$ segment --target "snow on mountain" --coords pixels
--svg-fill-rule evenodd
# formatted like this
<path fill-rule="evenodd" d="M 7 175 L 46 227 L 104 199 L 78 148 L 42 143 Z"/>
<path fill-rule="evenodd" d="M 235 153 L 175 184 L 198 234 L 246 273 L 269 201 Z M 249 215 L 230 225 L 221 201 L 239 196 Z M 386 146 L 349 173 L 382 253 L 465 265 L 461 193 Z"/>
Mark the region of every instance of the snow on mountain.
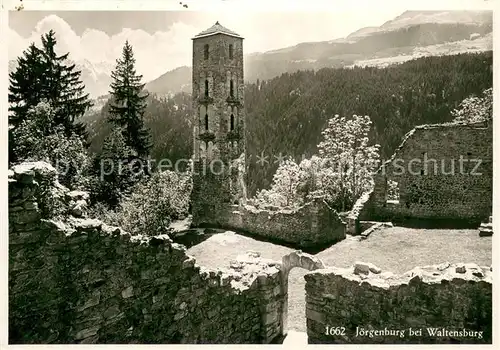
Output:
<path fill-rule="evenodd" d="M 109 86 L 111 82 L 111 72 L 114 68 L 113 66 L 104 62 L 98 63 L 92 63 L 88 60 L 76 61 L 67 60 L 67 64 L 75 64 L 75 68 L 81 71 L 81 79 L 86 88 L 85 91 L 89 94 L 92 99 L 107 94 L 109 90 Z M 8 64 L 8 69 L 9 73 L 15 70 L 17 66 L 17 60 L 10 60 Z"/>
<path fill-rule="evenodd" d="M 379 32 L 391 31 L 415 25 L 428 24 L 452 24 L 475 25 L 481 25 L 487 23 L 492 23 L 492 11 L 405 11 L 404 13 L 386 22 L 379 27 L 368 27 L 362 28 L 350 34 L 346 39 L 352 39 L 372 35 Z"/>
<path fill-rule="evenodd" d="M 110 75 L 112 70 L 115 69 L 113 65 L 106 62 L 97 62 L 93 63 L 86 59 L 81 61 L 75 62 L 77 68 L 81 70 L 86 70 L 88 75 L 95 79 L 104 74 L 105 75 Z"/>
<path fill-rule="evenodd" d="M 95 98 L 108 93 L 109 91 L 109 86 L 111 82 L 111 73 L 114 68 L 112 65 L 105 62 L 93 63 L 87 60 L 83 60 L 75 62 L 76 69 L 81 70 L 81 78 L 86 87 L 86 91 L 89 93 L 92 98 Z"/>
<path fill-rule="evenodd" d="M 15 70 L 17 66 L 17 60 L 10 60 L 8 63 L 8 71 L 9 73 Z"/>
<path fill-rule="evenodd" d="M 355 65 L 365 65 L 384 66 L 409 60 L 422 56 L 451 54 L 492 50 L 492 11 L 407 11 L 378 27 L 368 27 L 359 29 L 346 37 L 328 41 L 299 43 L 292 46 L 260 53 L 245 54 L 245 81 L 253 82 L 257 80 L 270 79 L 286 72 L 290 73 L 299 70 L 319 69 L 327 67 L 351 67 Z M 145 85 L 148 90 L 155 93 L 172 93 L 190 90 L 191 71 L 190 67 L 182 67 L 168 72 Z"/>
<path fill-rule="evenodd" d="M 403 14 L 383 24 L 380 28 L 383 30 L 393 30 L 399 28 L 403 28 L 412 25 L 429 23 L 444 24 L 452 24 L 456 23 L 465 24 L 474 24 L 478 25 L 487 22 L 492 22 L 492 11 L 405 11 Z"/>
<path fill-rule="evenodd" d="M 407 11 L 378 27 L 368 27 L 359 29 L 346 37 L 324 42 L 307 42 L 284 48 L 245 56 L 246 64 L 245 76 L 249 82 L 259 79 L 268 79 L 286 72 L 291 72 L 302 69 L 319 69 L 325 67 L 342 67 L 354 65 L 386 65 L 390 62 L 400 62 L 425 55 L 452 54 L 469 51 L 474 52 L 492 49 L 492 11 Z M 107 94 L 111 80 L 111 71 L 115 68 L 112 64 L 105 62 L 93 62 L 86 59 L 74 62 L 81 73 L 81 77 L 87 91 L 93 99 Z M 190 92 L 191 88 L 191 68 L 184 66 L 167 72 L 146 84 L 146 90 L 161 95 L 168 95 L 182 91 Z M 15 68 L 16 61 L 9 61 L 9 72 Z"/>
<path fill-rule="evenodd" d="M 463 53 L 469 53 L 489 51 L 492 50 L 493 42 L 493 33 L 489 33 L 481 37 L 474 36 L 474 40 L 464 40 L 420 47 L 415 47 L 411 54 L 362 60 L 357 61 L 346 68 L 350 68 L 357 66 L 363 67 L 370 66 L 382 68 L 390 65 L 403 63 L 407 61 L 422 57 L 452 55 Z"/>
<path fill-rule="evenodd" d="M 375 32 L 379 30 L 379 27 L 364 27 L 350 34 L 345 38 L 347 39 L 351 39 L 361 37 Z"/>

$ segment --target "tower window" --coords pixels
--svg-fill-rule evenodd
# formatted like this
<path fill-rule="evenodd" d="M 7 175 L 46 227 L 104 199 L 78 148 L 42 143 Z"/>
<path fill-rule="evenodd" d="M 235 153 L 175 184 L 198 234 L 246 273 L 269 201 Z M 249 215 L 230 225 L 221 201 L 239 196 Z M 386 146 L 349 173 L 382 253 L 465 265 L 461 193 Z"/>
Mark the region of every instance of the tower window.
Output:
<path fill-rule="evenodd" d="M 207 60 L 208 60 L 209 56 L 209 46 L 210 45 L 206 44 L 204 46 L 204 59 Z"/>
<path fill-rule="evenodd" d="M 230 83 L 230 97 L 234 97 L 234 87 L 233 80 L 231 80 Z"/>
<path fill-rule="evenodd" d="M 208 114 L 205 114 L 205 130 L 208 131 L 209 129 L 209 119 Z"/>
<path fill-rule="evenodd" d="M 209 84 L 208 80 L 205 80 L 205 97 L 209 97 Z"/>
<path fill-rule="evenodd" d="M 230 119 L 230 130 L 232 131 L 234 130 L 234 126 L 235 122 L 234 114 L 231 114 Z"/>
<path fill-rule="evenodd" d="M 229 59 L 233 59 L 233 44 L 230 44 L 229 47 Z"/>

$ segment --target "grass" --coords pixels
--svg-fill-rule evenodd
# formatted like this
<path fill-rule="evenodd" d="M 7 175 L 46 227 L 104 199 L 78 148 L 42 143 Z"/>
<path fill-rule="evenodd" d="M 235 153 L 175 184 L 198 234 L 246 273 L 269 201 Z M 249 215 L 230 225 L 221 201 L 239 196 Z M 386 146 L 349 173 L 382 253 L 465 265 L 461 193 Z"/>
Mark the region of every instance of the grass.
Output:
<path fill-rule="evenodd" d="M 417 266 L 436 264 L 444 262 L 456 263 L 463 262 L 489 266 L 492 262 L 492 237 L 478 237 L 478 230 L 424 229 L 415 229 L 399 227 L 377 230 L 365 240 L 360 240 L 356 237 L 349 237 L 315 255 L 327 266 L 349 267 L 356 261 L 371 262 L 386 271 L 391 271 L 395 273 L 402 273 L 412 269 Z M 227 232 L 213 235 L 199 244 L 188 249 L 188 254 L 195 257 L 199 265 L 210 267 L 228 267 L 230 260 L 235 259 L 237 255 L 242 254 L 249 250 L 260 252 L 262 257 L 280 261 L 283 256 L 295 249 L 257 240 L 233 233 Z M 303 277 L 307 271 L 300 269 L 293 269 L 289 276 L 289 294 L 288 329 L 302 332 L 306 332 L 305 311 L 305 281 Z"/>

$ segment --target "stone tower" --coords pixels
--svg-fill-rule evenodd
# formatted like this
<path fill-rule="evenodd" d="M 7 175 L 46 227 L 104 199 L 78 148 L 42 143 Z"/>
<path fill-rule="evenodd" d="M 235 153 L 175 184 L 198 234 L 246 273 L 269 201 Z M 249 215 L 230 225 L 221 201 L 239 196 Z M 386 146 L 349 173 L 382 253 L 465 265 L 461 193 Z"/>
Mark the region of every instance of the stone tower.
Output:
<path fill-rule="evenodd" d="M 203 224 L 217 226 L 223 226 L 225 215 L 232 205 L 240 203 L 246 198 L 244 181 L 245 167 L 245 129 L 243 59 L 243 37 L 217 23 L 193 38 L 192 95 L 195 112 L 193 134 L 193 184 L 192 203 L 193 225 Z"/>

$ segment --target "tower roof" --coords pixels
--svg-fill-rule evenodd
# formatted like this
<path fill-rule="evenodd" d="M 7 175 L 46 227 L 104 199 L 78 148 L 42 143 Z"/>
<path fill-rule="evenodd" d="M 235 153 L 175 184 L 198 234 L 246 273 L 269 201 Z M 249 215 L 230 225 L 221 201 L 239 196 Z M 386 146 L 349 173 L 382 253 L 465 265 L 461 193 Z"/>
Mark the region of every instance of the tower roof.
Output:
<path fill-rule="evenodd" d="M 218 20 L 214 25 L 196 35 L 193 39 L 210 36 L 212 35 L 219 34 L 224 34 L 235 37 L 244 39 L 240 36 L 240 35 L 229 29 L 219 24 Z"/>

